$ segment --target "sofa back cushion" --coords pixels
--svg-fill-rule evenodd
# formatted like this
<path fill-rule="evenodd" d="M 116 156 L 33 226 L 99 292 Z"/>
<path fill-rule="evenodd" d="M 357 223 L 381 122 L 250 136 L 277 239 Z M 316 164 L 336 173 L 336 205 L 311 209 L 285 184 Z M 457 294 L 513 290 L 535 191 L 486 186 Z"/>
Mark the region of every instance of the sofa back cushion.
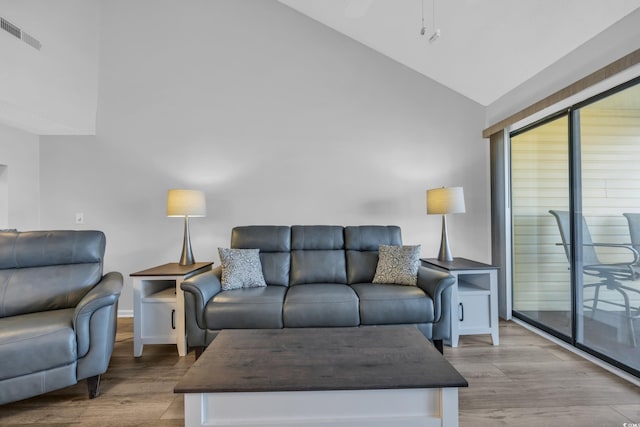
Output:
<path fill-rule="evenodd" d="M 314 283 L 346 283 L 346 264 L 344 246 L 343 226 L 326 226 L 291 226 L 291 264 L 290 285 Z"/>
<path fill-rule="evenodd" d="M 399 226 L 349 226 L 344 229 L 347 269 L 347 284 L 364 283 L 371 283 L 375 275 L 378 259 L 378 249 L 380 245 L 402 245 L 401 230 Z"/>
<path fill-rule="evenodd" d="M 238 249 L 259 249 L 264 278 L 267 285 L 273 285 L 288 286 L 291 258 L 290 252 L 291 236 L 291 229 L 287 226 L 243 226 L 233 228 L 231 239 L 231 248 Z"/>
<path fill-rule="evenodd" d="M 106 240 L 104 234 L 99 231 L 35 231 L 31 232 L 0 232 L 0 317 L 5 317 L 28 313 L 75 307 L 83 296 L 102 278 L 103 262 Z"/>

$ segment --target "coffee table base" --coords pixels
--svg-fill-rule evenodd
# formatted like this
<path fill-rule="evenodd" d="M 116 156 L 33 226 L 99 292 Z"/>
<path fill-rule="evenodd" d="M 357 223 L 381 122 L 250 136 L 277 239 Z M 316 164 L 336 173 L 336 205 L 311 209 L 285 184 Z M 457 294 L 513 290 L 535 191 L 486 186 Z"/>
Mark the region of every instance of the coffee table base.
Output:
<path fill-rule="evenodd" d="M 257 392 L 203 393 L 185 393 L 185 427 L 215 426 L 222 427 L 242 426 L 247 427 L 302 426 L 325 427 L 335 426 L 346 427 L 380 427 L 384 426 L 421 427 L 458 427 L 458 388 L 423 388 L 412 389 L 313 391 Z"/>

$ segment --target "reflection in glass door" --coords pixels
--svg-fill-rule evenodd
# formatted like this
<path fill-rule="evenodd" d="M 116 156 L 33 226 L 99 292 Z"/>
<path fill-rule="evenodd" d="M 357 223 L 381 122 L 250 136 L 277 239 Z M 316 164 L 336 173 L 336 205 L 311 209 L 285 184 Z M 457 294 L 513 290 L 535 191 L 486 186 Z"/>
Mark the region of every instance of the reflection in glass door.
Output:
<path fill-rule="evenodd" d="M 511 176 L 513 243 L 513 307 L 514 313 L 546 329 L 550 329 L 568 337 L 572 334 L 572 297 L 569 265 L 555 219 L 550 211 L 567 212 L 569 207 L 568 117 L 564 114 L 533 126 L 511 135 Z"/>
<path fill-rule="evenodd" d="M 583 236 L 591 237 L 592 241 L 582 241 L 583 265 L 581 296 L 583 304 L 578 308 L 577 325 L 577 343 L 640 371 L 640 293 L 639 262 L 640 236 L 635 228 L 640 228 L 640 85 L 636 85 L 576 109 L 576 115 L 579 119 L 581 155 L 581 195 L 583 223 Z"/>

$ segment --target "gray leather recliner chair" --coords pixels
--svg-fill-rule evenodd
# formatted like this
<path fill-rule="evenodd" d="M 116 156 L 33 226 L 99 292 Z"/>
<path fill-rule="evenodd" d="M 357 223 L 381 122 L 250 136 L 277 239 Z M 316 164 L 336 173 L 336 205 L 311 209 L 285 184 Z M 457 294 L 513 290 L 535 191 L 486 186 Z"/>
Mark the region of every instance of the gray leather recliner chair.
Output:
<path fill-rule="evenodd" d="M 117 305 L 123 284 L 122 274 L 114 272 L 103 275 L 103 262 L 106 240 L 101 231 L 36 231 L 32 232 L 0 232 L 0 404 L 23 399 L 72 385 L 87 378 L 90 398 L 98 396 L 100 375 L 106 372 L 113 349 L 116 331 Z"/>

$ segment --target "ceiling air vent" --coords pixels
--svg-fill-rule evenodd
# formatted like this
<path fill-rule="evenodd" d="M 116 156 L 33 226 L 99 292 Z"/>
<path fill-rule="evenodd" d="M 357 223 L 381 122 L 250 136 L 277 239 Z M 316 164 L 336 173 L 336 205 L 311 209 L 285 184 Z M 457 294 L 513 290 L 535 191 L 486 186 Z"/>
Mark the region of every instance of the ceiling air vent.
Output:
<path fill-rule="evenodd" d="M 14 36 L 20 39 L 21 37 L 21 30 L 17 27 L 9 22 L 3 18 L 0 18 L 0 27 Z"/>
<path fill-rule="evenodd" d="M 39 50 L 40 50 L 42 46 L 40 42 L 35 38 L 29 34 L 23 31 L 18 27 L 3 18 L 0 18 L 0 28 L 4 30 L 12 35 L 17 38 L 20 39 L 31 46 Z"/>

